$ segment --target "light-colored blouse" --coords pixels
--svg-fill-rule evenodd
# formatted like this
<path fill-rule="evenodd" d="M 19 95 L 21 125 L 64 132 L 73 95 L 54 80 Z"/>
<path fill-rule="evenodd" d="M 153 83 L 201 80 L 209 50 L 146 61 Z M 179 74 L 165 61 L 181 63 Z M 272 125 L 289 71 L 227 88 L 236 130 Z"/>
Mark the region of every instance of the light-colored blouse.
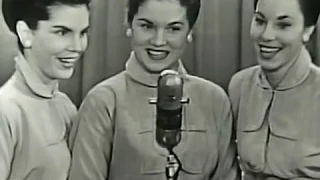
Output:
<path fill-rule="evenodd" d="M 165 179 L 165 167 L 168 153 L 156 143 L 155 134 L 156 106 L 149 104 L 148 98 L 156 96 L 158 75 L 151 75 L 142 68 L 132 53 L 125 70 L 115 76 L 100 83 L 90 91 L 80 108 L 77 124 L 73 127 L 70 135 L 73 146 L 72 152 L 73 156 L 69 180 L 144 180 L 159 180 Z M 235 155 L 235 144 L 232 138 L 232 123 L 231 106 L 227 95 L 220 87 L 206 80 L 186 74 L 181 63 L 178 71 L 185 78 L 184 95 L 190 98 L 190 103 L 185 106 L 182 129 L 182 139 L 179 145 L 174 149 L 181 161 L 183 168 L 186 172 L 180 172 L 179 179 L 188 180 L 238 180 L 238 171 Z"/>
<path fill-rule="evenodd" d="M 68 130 L 71 124 L 71 118 L 76 115 L 76 108 L 66 95 L 58 91 L 56 84 L 54 89 L 50 88 L 41 82 L 32 70 L 24 58 L 21 55 L 16 61 L 16 70 L 12 77 L 1 87 L 0 92 L 0 180 L 66 180 L 70 164 L 70 155 L 66 140 L 68 135 Z"/>
<path fill-rule="evenodd" d="M 264 74 L 259 66 L 252 67 L 239 72 L 232 78 L 229 88 L 229 93 L 237 123 L 237 145 L 240 158 L 240 162 L 245 174 L 245 180 L 251 180 L 255 179 L 259 180 L 280 179 L 303 180 L 320 179 L 320 69 L 312 64 L 310 56 L 306 49 L 302 48 L 301 53 L 280 84 L 276 89 L 271 88 Z"/>

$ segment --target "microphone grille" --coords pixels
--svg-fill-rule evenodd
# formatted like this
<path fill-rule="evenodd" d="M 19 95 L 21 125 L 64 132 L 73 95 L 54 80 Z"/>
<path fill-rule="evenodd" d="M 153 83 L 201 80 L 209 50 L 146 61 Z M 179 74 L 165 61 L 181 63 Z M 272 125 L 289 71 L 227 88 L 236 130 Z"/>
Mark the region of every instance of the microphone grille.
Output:
<path fill-rule="evenodd" d="M 170 69 L 165 69 L 167 70 L 163 70 L 160 74 L 160 76 L 171 75 L 178 75 L 178 72 Z"/>

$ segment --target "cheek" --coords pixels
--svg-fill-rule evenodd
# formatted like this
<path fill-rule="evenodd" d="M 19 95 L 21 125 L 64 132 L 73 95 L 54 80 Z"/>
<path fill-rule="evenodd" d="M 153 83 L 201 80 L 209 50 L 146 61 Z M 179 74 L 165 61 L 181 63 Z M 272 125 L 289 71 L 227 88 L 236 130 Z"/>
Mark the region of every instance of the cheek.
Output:
<path fill-rule="evenodd" d="M 133 31 L 131 38 L 131 41 L 133 46 L 140 46 L 149 45 L 149 41 L 152 36 L 151 32 L 145 32 L 137 30 L 138 31 Z"/>
<path fill-rule="evenodd" d="M 171 36 L 168 41 L 169 44 L 171 48 L 176 49 L 178 50 L 183 49 L 185 48 L 188 42 L 187 41 L 187 36 L 184 34 L 180 35 L 171 35 Z"/>
<path fill-rule="evenodd" d="M 301 44 L 302 46 L 302 35 L 298 33 L 285 33 L 287 34 L 283 34 L 279 36 L 278 37 L 279 40 L 282 44 L 290 46 L 297 44 Z"/>
<path fill-rule="evenodd" d="M 250 35 L 251 39 L 256 40 L 258 40 L 261 35 L 262 35 L 263 31 L 263 27 L 261 27 L 257 26 L 252 23 L 251 27 L 250 28 Z"/>
<path fill-rule="evenodd" d="M 87 49 L 88 45 L 88 36 L 87 35 L 81 39 L 81 46 L 83 47 L 83 51 L 85 51 Z"/>
<path fill-rule="evenodd" d="M 45 37 L 41 38 L 38 38 L 35 43 L 35 48 L 39 54 L 42 54 L 46 56 L 55 56 L 62 52 L 67 48 L 68 42 L 69 41 L 64 38 L 58 37 Z"/>

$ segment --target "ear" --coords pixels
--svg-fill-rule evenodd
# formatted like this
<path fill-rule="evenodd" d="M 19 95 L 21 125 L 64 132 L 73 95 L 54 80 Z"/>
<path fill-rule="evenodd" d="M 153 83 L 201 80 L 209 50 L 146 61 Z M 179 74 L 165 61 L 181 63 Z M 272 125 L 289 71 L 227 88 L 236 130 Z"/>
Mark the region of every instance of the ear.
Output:
<path fill-rule="evenodd" d="M 314 32 L 315 26 L 313 25 L 314 26 L 305 27 L 304 30 L 302 37 L 302 39 L 304 43 L 308 42 L 313 32 Z"/>
<path fill-rule="evenodd" d="M 25 21 L 21 21 L 21 20 L 17 22 L 16 27 L 17 32 L 18 36 L 19 39 L 24 48 L 31 48 L 32 46 L 33 33 L 32 31 L 26 23 Z"/>

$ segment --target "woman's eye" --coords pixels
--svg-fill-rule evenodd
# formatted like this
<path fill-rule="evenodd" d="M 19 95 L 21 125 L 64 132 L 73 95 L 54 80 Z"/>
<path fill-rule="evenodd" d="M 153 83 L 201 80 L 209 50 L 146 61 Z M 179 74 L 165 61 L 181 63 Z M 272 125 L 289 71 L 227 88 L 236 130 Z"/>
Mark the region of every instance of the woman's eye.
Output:
<path fill-rule="evenodd" d="M 153 28 L 153 25 L 149 24 L 141 24 L 140 26 L 144 29 L 149 29 Z"/>
<path fill-rule="evenodd" d="M 279 22 L 277 26 L 281 29 L 285 29 L 291 26 L 291 24 L 289 23 L 280 22 L 280 24 Z"/>
<path fill-rule="evenodd" d="M 88 34 L 88 30 L 84 30 L 86 31 L 82 31 L 80 35 L 83 36 L 84 36 Z"/>
<path fill-rule="evenodd" d="M 256 17 L 255 20 L 255 22 L 259 25 L 263 25 L 265 22 L 265 20 L 261 18 Z"/>
<path fill-rule="evenodd" d="M 59 30 L 54 33 L 61 36 L 62 36 L 66 35 L 68 32 L 69 31 L 63 30 Z"/>
<path fill-rule="evenodd" d="M 172 32 L 176 32 L 181 30 L 181 27 L 169 27 L 169 30 Z"/>

